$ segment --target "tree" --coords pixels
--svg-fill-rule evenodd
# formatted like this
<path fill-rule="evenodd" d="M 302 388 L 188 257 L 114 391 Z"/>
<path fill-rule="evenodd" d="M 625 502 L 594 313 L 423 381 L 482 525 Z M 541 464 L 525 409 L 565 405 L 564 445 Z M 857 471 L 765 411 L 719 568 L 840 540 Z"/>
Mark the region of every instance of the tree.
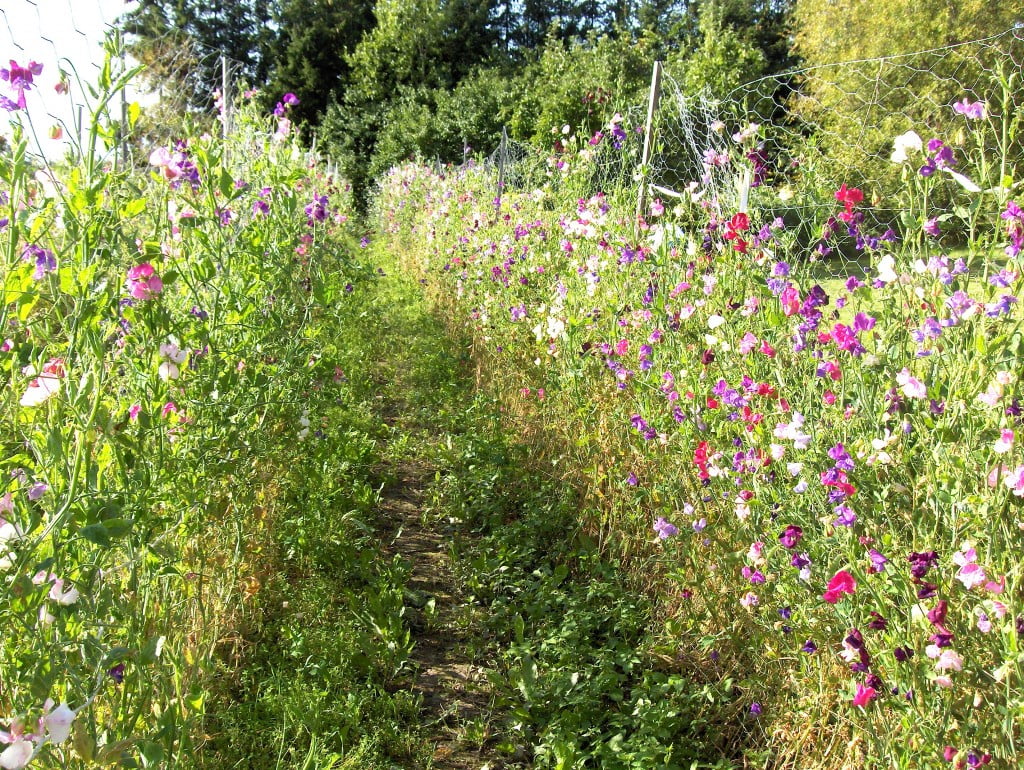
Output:
<path fill-rule="evenodd" d="M 275 0 L 231 0 L 211 4 L 203 0 L 141 0 L 119 19 L 119 25 L 129 37 L 129 50 L 136 59 L 147 66 L 146 77 L 153 87 L 172 91 L 192 109 L 209 108 L 212 104 L 211 93 L 221 82 L 219 56 L 227 56 L 241 77 L 253 84 L 265 83 L 269 70 L 267 56 L 275 33 L 270 23 Z"/>
<path fill-rule="evenodd" d="M 433 114 L 437 90 L 451 91 L 474 67 L 487 60 L 497 48 L 493 0 L 378 0 L 374 9 L 375 23 L 346 58 L 350 79 L 325 117 L 323 132 L 358 194 L 364 194 L 369 183 L 370 169 L 386 168 L 387 158 L 426 142 L 433 135 L 415 122 Z M 377 157 L 379 137 L 387 139 L 380 147 L 384 155 Z M 409 137 L 395 127 L 409 125 Z"/>
<path fill-rule="evenodd" d="M 797 0 L 794 11 L 796 52 L 810 65 L 816 65 L 921 51 L 985 37 L 1010 29 L 1019 18 L 1020 8 L 1012 3 L 994 3 L 989 0 L 892 0 L 883 3 L 872 0 L 851 0 L 838 6 L 831 0 Z"/>
<path fill-rule="evenodd" d="M 275 19 L 279 32 L 270 52 L 269 61 L 272 72 L 266 96 L 268 106 L 272 106 L 283 93 L 294 92 L 301 102 L 294 108 L 293 116 L 300 124 L 316 126 L 321 122 L 330 104 L 342 98 L 352 72 L 349 58 L 362 38 L 374 25 L 373 0 L 283 0 Z"/>

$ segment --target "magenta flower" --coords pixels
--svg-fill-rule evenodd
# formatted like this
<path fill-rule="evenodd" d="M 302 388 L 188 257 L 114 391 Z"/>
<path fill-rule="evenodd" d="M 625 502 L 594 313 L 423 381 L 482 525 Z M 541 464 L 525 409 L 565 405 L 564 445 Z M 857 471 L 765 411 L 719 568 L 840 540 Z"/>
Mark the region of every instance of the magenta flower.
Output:
<path fill-rule="evenodd" d="M 150 263 L 145 262 L 128 270 L 128 291 L 133 298 L 141 300 L 151 299 L 163 291 L 163 282 Z"/>
<path fill-rule="evenodd" d="M 873 688 L 858 682 L 853 700 L 851 705 L 862 707 L 867 705 L 876 697 L 877 691 Z"/>
<path fill-rule="evenodd" d="M 17 102 L 13 101 L 6 97 L 0 95 L 0 107 L 8 111 L 13 111 L 26 108 L 24 92 L 31 89 L 34 76 L 41 74 L 43 65 L 33 61 L 24 66 L 18 65 L 14 60 L 10 60 L 10 68 L 0 68 L 0 79 L 8 82 L 12 91 L 17 97 Z"/>
<path fill-rule="evenodd" d="M 852 575 L 845 571 L 839 570 L 830 581 L 825 592 L 822 597 L 825 601 L 831 604 L 835 604 L 839 601 L 843 594 L 851 594 L 855 593 L 856 587 L 856 582 Z"/>
<path fill-rule="evenodd" d="M 779 541 L 786 549 L 794 549 L 803 535 L 802 528 L 796 525 L 788 525 L 784 532 L 779 535 Z"/>

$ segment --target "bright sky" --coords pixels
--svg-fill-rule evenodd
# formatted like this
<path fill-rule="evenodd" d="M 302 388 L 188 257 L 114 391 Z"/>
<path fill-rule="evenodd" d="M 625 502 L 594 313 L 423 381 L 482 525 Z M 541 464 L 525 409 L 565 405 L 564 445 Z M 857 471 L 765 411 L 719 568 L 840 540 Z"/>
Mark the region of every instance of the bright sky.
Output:
<path fill-rule="evenodd" d="M 26 93 L 28 112 L 41 146 L 32 149 L 52 159 L 63 157 L 67 140 L 52 141 L 48 135 L 51 126 L 63 123 L 65 134 L 74 132 L 76 105 L 83 99 L 72 79 L 71 94 L 59 95 L 54 90 L 61 68 L 69 72 L 73 68 L 84 83 L 95 83 L 103 57 L 102 40 L 109 27 L 126 8 L 126 0 L 3 0 L 0 6 L 0 66 L 7 67 L 11 58 L 23 66 L 31 60 L 44 64 L 42 74 L 36 78 L 32 90 Z M 0 112 L 0 134 L 11 136 L 6 113 Z M 0 90 L 13 99 L 6 82 L 0 81 Z"/>

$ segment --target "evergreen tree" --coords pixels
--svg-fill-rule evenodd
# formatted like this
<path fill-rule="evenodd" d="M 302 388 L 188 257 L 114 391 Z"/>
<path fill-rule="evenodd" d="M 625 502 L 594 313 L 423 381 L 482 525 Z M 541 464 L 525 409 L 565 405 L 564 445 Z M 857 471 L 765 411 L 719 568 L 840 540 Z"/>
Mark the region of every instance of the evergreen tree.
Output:
<path fill-rule="evenodd" d="M 120 18 L 119 25 L 129 36 L 129 50 L 136 59 L 147 66 L 147 77 L 150 84 L 177 99 L 190 108 L 207 108 L 212 104 L 211 93 L 221 83 L 220 56 L 227 56 L 239 76 L 253 84 L 265 83 L 269 70 L 267 56 L 275 34 L 270 23 L 275 0 L 229 0 L 218 3 L 209 3 L 202 0 L 139 0 L 135 7 Z"/>
<path fill-rule="evenodd" d="M 319 124 L 331 103 L 343 97 L 351 74 L 349 59 L 362 38 L 374 25 L 373 0 L 282 0 L 282 5 L 276 17 L 278 32 L 270 57 L 272 73 L 266 95 L 269 107 L 285 92 L 294 92 L 301 101 L 292 114 L 299 123 L 307 125 Z"/>

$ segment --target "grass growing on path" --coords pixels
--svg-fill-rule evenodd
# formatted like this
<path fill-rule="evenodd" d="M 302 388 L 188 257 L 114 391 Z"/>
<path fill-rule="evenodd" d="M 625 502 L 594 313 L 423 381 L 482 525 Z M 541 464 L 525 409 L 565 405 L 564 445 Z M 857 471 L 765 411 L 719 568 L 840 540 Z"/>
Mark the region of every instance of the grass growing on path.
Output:
<path fill-rule="evenodd" d="M 731 767 L 739 729 L 721 730 L 735 702 L 729 683 L 697 684 L 679 672 L 677 663 L 655 654 L 651 606 L 622 582 L 614 564 L 603 560 L 579 533 L 575 493 L 530 464 L 530 449 L 504 433 L 497 404 L 473 388 L 472 367 L 463 347 L 430 315 L 416 286 L 396 273 L 357 287 L 321 329 L 325 360 L 339 361 L 348 381 L 335 414 L 314 416 L 316 470 L 282 480 L 280 524 L 268 536 L 265 574 L 253 593 L 248 617 L 225 668 L 225 684 L 213 714 L 203 767 L 412 768 L 651 768 Z"/>

